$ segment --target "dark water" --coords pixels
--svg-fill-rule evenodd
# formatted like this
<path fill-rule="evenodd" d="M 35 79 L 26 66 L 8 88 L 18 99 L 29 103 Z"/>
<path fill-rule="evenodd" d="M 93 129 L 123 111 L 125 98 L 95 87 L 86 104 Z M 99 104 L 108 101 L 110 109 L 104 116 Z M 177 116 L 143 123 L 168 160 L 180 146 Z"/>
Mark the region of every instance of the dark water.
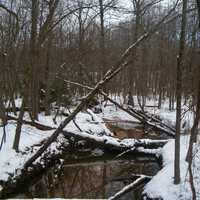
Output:
<path fill-rule="evenodd" d="M 101 198 L 107 198 L 111 196 L 120 190 L 126 185 L 134 181 L 130 179 L 132 174 L 136 174 L 155 175 L 159 169 L 159 165 L 152 159 L 150 160 L 146 158 L 140 158 L 140 160 L 135 160 L 128 158 L 129 159 L 114 160 L 110 159 L 104 160 L 96 160 L 80 161 L 69 163 L 64 164 L 62 169 L 53 168 L 44 174 L 35 184 L 31 186 L 25 194 L 19 196 L 17 197 L 34 198 L 94 198 L 92 199 Z M 126 199 L 139 200 L 141 197 L 142 188 L 136 191 L 128 193 L 119 199 Z"/>

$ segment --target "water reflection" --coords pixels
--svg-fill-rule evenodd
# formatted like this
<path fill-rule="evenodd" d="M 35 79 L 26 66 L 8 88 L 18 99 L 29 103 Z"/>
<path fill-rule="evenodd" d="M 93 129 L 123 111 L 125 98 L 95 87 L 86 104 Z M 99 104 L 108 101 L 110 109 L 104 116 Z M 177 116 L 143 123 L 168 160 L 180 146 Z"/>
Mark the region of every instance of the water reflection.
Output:
<path fill-rule="evenodd" d="M 107 198 L 111 196 L 121 189 L 132 180 L 128 179 L 123 179 L 126 177 L 130 177 L 131 174 L 140 174 L 153 175 L 157 172 L 159 168 L 156 162 L 137 161 L 129 160 L 112 160 L 108 161 L 102 161 L 82 163 L 68 164 L 64 165 L 61 176 L 54 173 L 54 170 L 49 170 L 37 183 L 30 187 L 28 192 L 26 193 L 26 197 L 31 198 L 71 198 Z M 137 190 L 139 191 L 127 193 L 122 199 L 135 199 L 140 200 L 141 190 Z M 121 179 L 119 181 L 119 177 L 124 177 Z"/>

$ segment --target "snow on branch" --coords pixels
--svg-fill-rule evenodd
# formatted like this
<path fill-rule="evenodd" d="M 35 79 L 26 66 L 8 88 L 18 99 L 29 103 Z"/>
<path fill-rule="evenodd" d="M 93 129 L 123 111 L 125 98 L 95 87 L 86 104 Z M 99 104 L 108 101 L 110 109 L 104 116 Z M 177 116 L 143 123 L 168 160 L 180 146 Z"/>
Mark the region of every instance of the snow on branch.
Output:
<path fill-rule="evenodd" d="M 135 190 L 136 189 L 147 182 L 151 180 L 151 178 L 147 176 L 141 175 L 140 176 L 140 177 L 133 182 L 131 184 L 127 185 L 118 192 L 113 196 L 110 197 L 109 200 L 113 200 L 120 199 L 120 197 L 121 197 L 132 190 Z"/>

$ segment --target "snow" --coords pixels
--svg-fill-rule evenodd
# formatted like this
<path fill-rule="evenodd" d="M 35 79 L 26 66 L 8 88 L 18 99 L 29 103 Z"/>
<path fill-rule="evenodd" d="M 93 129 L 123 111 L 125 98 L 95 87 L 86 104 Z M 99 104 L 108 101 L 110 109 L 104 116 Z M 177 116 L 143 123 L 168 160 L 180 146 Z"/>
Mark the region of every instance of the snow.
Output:
<path fill-rule="evenodd" d="M 176 117 L 176 110 L 169 111 L 169 103 L 167 99 L 164 103 L 163 101 L 161 108 L 159 109 L 156 107 L 150 108 L 152 107 L 146 107 L 145 110 L 153 114 L 157 115 L 167 124 L 175 127 Z M 182 103 L 182 123 L 181 121 L 182 127 L 182 131 L 186 132 L 192 127 L 193 121 L 193 112 L 188 110 L 188 106 Z M 149 101 L 148 102 L 147 104 L 152 105 L 154 105 L 153 102 Z"/>
<path fill-rule="evenodd" d="M 54 130 L 46 131 L 42 131 L 28 125 L 23 125 L 22 128 L 20 143 L 19 148 L 20 152 L 16 153 L 12 148 L 15 134 L 16 126 L 16 121 L 10 121 L 6 127 L 6 141 L 3 145 L 2 149 L 0 152 L 0 180 L 7 180 L 11 174 L 16 174 L 16 171 L 20 171 L 23 167 L 24 163 L 34 154 L 39 147 L 34 147 L 32 153 L 29 148 L 34 145 L 39 143 L 45 139 L 47 139 L 52 134 Z M 85 134 L 90 135 L 87 133 L 92 133 L 102 135 L 106 134 L 111 135 L 113 134 L 108 130 L 104 124 L 102 124 L 102 120 L 96 115 L 94 120 L 91 116 L 91 110 L 89 114 L 84 112 L 80 112 L 76 117 L 75 120 L 78 124 Z M 51 126 L 56 128 L 61 122 L 66 117 L 58 116 L 57 121 L 57 125 L 53 124 L 52 116 L 44 116 L 44 114 L 39 114 L 39 122 L 45 125 Z M 64 130 L 80 134 L 80 132 L 73 122 L 70 122 Z M 50 151 L 57 151 L 58 142 L 53 142 L 50 147 Z M 0 141 L 3 134 L 3 129 L 4 128 L 0 127 Z M 63 138 L 59 136 L 58 140 L 61 142 Z M 28 115 L 26 114 L 24 119 L 28 119 Z"/>
<path fill-rule="evenodd" d="M 54 130 L 46 131 L 42 131 L 28 125 L 23 125 L 22 128 L 20 143 L 19 148 L 20 152 L 16 153 L 12 148 L 15 134 L 16 126 L 16 121 L 10 121 L 6 126 L 6 141 L 3 145 L 2 149 L 0 152 L 0 180 L 6 181 L 11 175 L 15 175 L 20 173 L 20 171 L 23 167 L 24 163 L 36 152 L 39 147 L 35 145 L 31 152 L 30 147 L 41 142 L 46 139 L 52 134 Z M 74 120 L 78 125 L 83 132 L 81 132 L 75 125 L 73 121 L 72 121 L 66 126 L 64 130 L 79 135 L 90 137 L 95 139 L 99 139 L 101 141 L 106 141 L 114 145 L 120 145 L 117 139 L 112 138 L 107 136 L 112 136 L 111 132 L 105 125 L 100 115 L 98 116 L 88 109 L 87 112 L 82 112 L 78 113 Z M 39 123 L 55 128 L 57 128 L 59 125 L 66 117 L 62 115 L 58 115 L 56 119 L 57 124 L 54 124 L 53 119 L 53 114 L 49 116 L 45 116 L 42 112 L 39 116 Z M 63 137 L 59 137 L 57 142 L 52 143 L 48 151 L 58 151 L 57 148 L 59 142 L 62 142 L 64 135 Z M 4 128 L 0 127 L 0 141 L 3 134 L 3 129 Z M 31 121 L 28 115 L 26 112 L 24 119 Z M 19 98 L 16 102 L 19 106 L 21 102 Z M 120 112 L 120 114 L 125 115 L 124 113 Z M 97 154 L 101 152 L 93 152 Z M 129 144 L 133 146 L 133 143 Z"/>
<path fill-rule="evenodd" d="M 174 140 L 172 139 L 161 149 L 145 149 L 141 147 L 137 149 L 138 151 L 153 154 L 161 154 L 163 158 L 163 168 L 152 179 L 145 187 L 144 191 L 150 198 L 163 198 L 163 200 L 187 200 L 191 199 L 191 192 L 188 180 L 188 165 L 185 161 L 189 139 L 188 135 L 181 136 L 181 184 L 177 185 L 173 185 L 174 153 Z M 54 130 L 46 131 L 42 131 L 28 125 L 24 125 L 23 124 L 19 149 L 20 149 L 20 153 L 16 153 L 12 148 L 16 126 L 16 121 L 10 121 L 6 127 L 6 142 L 0 152 L 0 180 L 6 181 L 11 175 L 20 174 L 24 164 L 37 150 L 40 147 L 34 147 L 32 151 L 30 151 L 30 147 L 46 139 L 52 134 Z M 115 146 L 124 146 L 133 147 L 135 143 L 140 141 L 133 139 L 125 139 L 121 141 L 112 137 L 112 134 L 105 124 L 103 119 L 112 120 L 121 120 L 133 122 L 139 122 L 137 120 L 125 112 L 110 104 L 106 107 L 102 106 L 103 113 L 95 114 L 89 108 L 86 112 L 81 112 L 76 116 L 75 121 L 82 131 L 82 132 L 77 128 L 73 121 L 72 121 L 66 126 L 64 130 L 79 135 L 93 139 L 106 142 Z M 166 100 L 163 104 L 161 109 L 154 107 L 146 107 L 145 110 L 162 118 L 165 123 L 175 126 L 176 112 L 168 110 L 168 103 Z M 43 112 L 39 116 L 39 123 L 56 128 L 66 117 L 60 114 L 56 119 L 57 124 L 54 124 L 53 119 L 53 114 L 50 116 L 45 116 Z M 195 166 L 194 169 L 195 185 L 197 189 L 200 184 L 200 178 L 199 174 L 200 164 L 200 152 L 197 147 L 193 150 L 196 152 L 194 162 Z M 183 117 L 182 124 L 182 129 L 186 134 L 193 122 L 193 112 L 186 112 Z M 51 144 L 48 151 L 57 151 L 58 142 L 65 142 L 63 136 L 59 136 L 58 141 Z M 157 105 L 156 103 L 150 100 L 146 103 L 149 105 Z M 0 141 L 3 134 L 3 128 L 0 126 Z M 93 154 L 100 155 L 103 153 L 97 149 Z M 21 105 L 21 99 L 16 100 L 17 105 Z M 187 106 L 183 106 L 183 112 L 188 110 Z M 30 120 L 28 115 L 26 114 L 24 118 Z M 119 97 L 116 101 L 123 102 Z M 200 200 L 200 195 L 198 192 L 197 198 Z M 151 140 L 145 140 L 146 143 L 153 141 Z M 0 184 L 0 191 L 2 190 L 2 186 Z M 134 96 L 135 101 L 136 103 L 136 98 Z"/>
<path fill-rule="evenodd" d="M 112 134 L 109 129 L 105 126 L 103 120 L 92 112 L 92 111 L 88 109 L 88 113 L 86 112 L 82 112 L 78 113 L 74 120 L 78 125 L 83 132 L 87 132 L 101 134 L 112 135 Z M 62 115 L 59 115 L 56 119 L 57 124 L 55 125 L 53 121 L 52 116 L 46 116 L 43 114 L 42 113 L 39 117 L 39 122 L 45 125 L 57 128 L 58 126 L 66 117 Z M 73 132 L 79 131 L 79 130 L 76 126 L 72 120 L 65 128 L 64 130 L 66 131 Z"/>
<path fill-rule="evenodd" d="M 118 198 L 124 193 L 127 191 L 128 191 L 132 188 L 138 183 L 146 177 L 142 175 L 141 174 L 140 178 L 137 179 L 137 180 L 130 184 L 126 186 L 121 190 L 118 192 L 113 196 L 108 199 L 109 200 L 113 200 Z"/>
<path fill-rule="evenodd" d="M 193 112 L 188 110 L 188 106 L 183 104 L 182 105 L 182 132 L 186 134 L 181 137 L 181 151 L 180 158 L 181 180 L 181 184 L 177 185 L 173 185 L 174 177 L 173 179 L 174 169 L 174 141 L 172 138 L 163 148 L 148 150 L 144 150 L 145 152 L 161 154 L 163 158 L 163 167 L 158 173 L 146 186 L 144 190 L 144 194 L 148 194 L 148 197 L 153 198 L 161 198 L 164 200 L 192 200 L 192 195 L 189 183 L 188 170 L 188 164 L 185 160 L 189 143 L 189 137 L 188 133 L 193 124 L 193 118 L 194 120 Z M 176 110 L 170 111 L 168 107 L 169 103 L 167 99 L 162 105 L 161 110 L 156 107 L 145 107 L 145 110 L 150 113 L 158 115 L 166 124 L 170 125 L 175 127 L 176 117 Z M 195 185 L 197 192 L 197 200 L 200 200 L 200 194 L 198 191 L 200 184 L 200 172 L 199 174 L 200 166 L 200 151 L 197 149 L 200 142 L 200 140 L 194 149 L 195 155 L 193 162 L 194 164 L 193 169 Z M 113 117 L 120 118 L 121 115 L 126 120 L 131 120 L 136 121 L 127 114 L 124 115 L 123 111 L 118 112 L 113 106 L 104 108 L 105 118 L 111 118 Z M 151 100 L 147 100 L 147 105 L 156 106 L 157 102 Z M 142 153 L 143 149 L 144 148 L 140 147 L 139 149 Z M 135 96 L 134 98 L 134 102 L 138 102 Z M 124 140 L 124 142 L 129 142 L 129 140 Z M 118 103 L 121 100 L 117 99 Z M 122 112 L 122 115 L 118 114 Z M 138 108 L 138 105 L 135 106 Z"/>
<path fill-rule="evenodd" d="M 132 116 L 118 108 L 117 108 L 111 104 L 111 106 L 109 103 L 109 105 L 105 107 L 103 105 L 102 108 L 103 112 L 98 115 L 105 119 L 110 120 L 116 119 L 117 120 L 121 119 L 122 120 L 126 121 L 139 122 L 138 120 L 132 117 Z"/>
<path fill-rule="evenodd" d="M 19 149 L 21 153 L 16 153 L 12 148 L 15 133 L 16 125 L 16 121 L 10 121 L 6 127 L 7 139 L 5 144 L 0 152 L 0 180 L 7 180 L 11 174 L 15 175 L 17 170 L 19 173 L 21 168 L 22 169 L 25 162 L 36 152 L 39 147 L 34 147 L 31 152 L 30 147 L 41 142 L 46 139 L 52 134 L 54 130 L 46 131 L 42 131 L 28 125 L 23 125 L 22 130 Z M 82 131 L 81 133 L 72 120 L 64 129 L 66 131 L 71 132 L 74 134 L 80 135 L 84 137 L 89 137 L 98 141 L 103 141 L 114 146 L 126 146 L 130 147 L 134 146 L 136 140 L 132 139 L 129 139 L 119 142 L 119 140 L 115 138 L 108 136 L 112 136 L 112 134 L 108 128 L 106 127 L 102 117 L 108 118 L 112 120 L 116 119 L 134 121 L 134 118 L 123 111 L 117 109 L 113 106 L 108 106 L 103 109 L 103 114 L 98 115 L 93 113 L 92 110 L 87 109 L 87 112 L 81 112 L 76 116 L 74 120 L 78 125 Z M 45 125 L 56 128 L 66 117 L 62 115 L 58 115 L 56 119 L 57 124 L 54 124 L 53 119 L 53 115 L 49 116 L 45 116 L 42 112 L 39 116 L 39 122 Z M 59 137 L 57 142 L 52 143 L 49 151 L 57 151 L 58 140 L 61 142 L 63 138 Z M 1 126 L 0 131 L 0 140 L 2 136 L 3 129 Z M 30 120 L 28 115 L 26 112 L 24 119 Z M 20 100 L 17 101 L 20 103 Z"/>
<path fill-rule="evenodd" d="M 148 197 L 153 198 L 161 198 L 164 200 L 188 200 L 192 199 L 192 195 L 189 182 L 188 168 L 188 164 L 185 160 L 187 153 L 189 142 L 189 137 L 188 133 L 190 128 L 192 127 L 193 121 L 194 116 L 192 111 L 188 111 L 188 107 L 185 105 L 182 106 L 182 132 L 186 134 L 181 136 L 180 144 L 180 159 L 181 179 L 181 183 L 178 185 L 174 185 L 173 180 L 174 182 L 174 150 L 175 146 L 173 138 L 161 149 L 161 154 L 163 158 L 163 167 L 158 173 L 146 186 L 144 190 L 144 194 L 148 194 Z M 156 114 L 162 118 L 165 123 L 175 126 L 176 116 L 176 111 L 168 111 L 168 103 L 166 100 L 161 109 L 153 108 L 148 108 L 148 112 Z M 195 156 L 193 161 L 194 163 L 193 169 L 195 184 L 197 191 L 200 184 L 200 175 L 198 171 L 200 168 L 200 153 L 197 148 L 198 144 L 197 144 L 195 150 L 194 148 Z M 197 199 L 200 199 L 200 193 L 197 194 Z"/>
<path fill-rule="evenodd" d="M 150 198 L 158 198 L 162 197 L 163 200 L 188 200 L 192 199 L 192 194 L 190 189 L 188 173 L 188 164 L 185 160 L 189 143 L 189 137 L 187 136 L 182 136 L 181 139 L 181 150 L 180 159 L 181 179 L 181 183 L 178 185 L 174 185 L 173 180 L 174 182 L 174 140 L 170 140 L 163 148 L 162 150 L 163 162 L 163 167 L 151 181 L 147 184 L 145 188 L 144 193 L 147 193 Z M 200 152 L 198 151 L 197 151 L 194 159 L 195 167 L 193 167 L 195 184 L 197 191 L 200 184 L 199 170 L 200 168 Z M 196 199 L 200 199 L 200 195 L 198 194 Z"/>
<path fill-rule="evenodd" d="M 23 167 L 24 162 L 33 154 L 29 152 L 29 154 L 16 153 L 12 148 L 15 132 L 16 127 L 16 123 L 12 120 L 6 127 L 6 142 L 3 146 L 0 152 L 0 180 L 7 180 L 10 174 L 14 174 L 15 173 L 15 169 L 19 168 L 19 169 Z M 25 152 L 26 148 L 39 143 L 44 139 L 50 135 L 52 131 L 40 131 L 33 127 L 25 125 L 23 125 L 21 135 L 20 145 L 19 147 L 20 151 Z M 3 129 L 1 126 L 0 131 L 0 140 L 1 140 Z"/>

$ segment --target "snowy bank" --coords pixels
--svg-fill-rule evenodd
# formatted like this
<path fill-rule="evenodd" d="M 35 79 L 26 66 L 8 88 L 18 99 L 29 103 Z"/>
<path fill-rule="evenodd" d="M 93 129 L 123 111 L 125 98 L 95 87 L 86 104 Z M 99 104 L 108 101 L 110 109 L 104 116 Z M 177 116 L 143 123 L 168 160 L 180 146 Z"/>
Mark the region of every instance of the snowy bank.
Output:
<path fill-rule="evenodd" d="M 153 177 L 151 181 L 147 184 L 144 190 L 144 194 L 147 194 L 148 197 L 153 199 L 155 198 L 159 198 L 165 200 L 190 200 L 192 199 L 192 195 L 189 182 L 188 165 L 188 164 L 185 160 L 189 143 L 189 136 L 182 136 L 181 139 L 181 151 L 180 160 L 181 178 L 181 182 L 178 186 L 173 184 L 174 178 L 174 140 L 170 140 L 163 148 L 162 150 L 163 162 L 163 168 L 159 171 L 157 175 Z M 195 186 L 197 190 L 197 200 L 199 200 L 200 198 L 200 194 L 198 190 L 200 183 L 200 152 L 198 148 L 194 148 L 194 154 L 195 156 L 193 162 L 193 169 Z M 198 143 L 197 146 L 199 145 Z"/>
<path fill-rule="evenodd" d="M 19 149 L 19 153 L 15 152 L 12 148 L 15 134 L 16 126 L 16 121 L 10 121 L 6 126 L 6 141 L 3 146 L 0 152 L 0 181 L 6 181 L 11 176 L 18 175 L 23 167 L 24 163 L 36 152 L 39 147 L 38 143 L 39 144 L 46 139 L 52 134 L 54 130 L 46 131 L 42 131 L 36 128 L 29 125 L 23 124 L 22 129 L 20 142 Z M 75 119 L 75 121 L 81 129 L 84 132 L 88 133 L 92 133 L 96 135 L 113 135 L 106 127 L 102 122 L 101 118 L 97 117 L 91 116 L 91 111 L 90 113 L 80 112 Z M 64 118 L 64 116 L 57 116 L 57 122 L 56 126 L 52 120 L 53 116 L 45 116 L 41 113 L 39 117 L 39 122 L 45 125 L 56 128 L 61 122 Z M 67 141 L 64 141 L 64 136 L 60 135 L 56 142 L 52 143 L 48 149 L 49 152 L 59 153 L 59 151 L 56 147 L 56 145 Z M 64 130 L 76 133 L 80 131 L 72 121 L 68 124 Z M 0 127 L 0 141 L 3 134 L 3 127 Z M 30 121 L 26 114 L 25 119 Z"/>

